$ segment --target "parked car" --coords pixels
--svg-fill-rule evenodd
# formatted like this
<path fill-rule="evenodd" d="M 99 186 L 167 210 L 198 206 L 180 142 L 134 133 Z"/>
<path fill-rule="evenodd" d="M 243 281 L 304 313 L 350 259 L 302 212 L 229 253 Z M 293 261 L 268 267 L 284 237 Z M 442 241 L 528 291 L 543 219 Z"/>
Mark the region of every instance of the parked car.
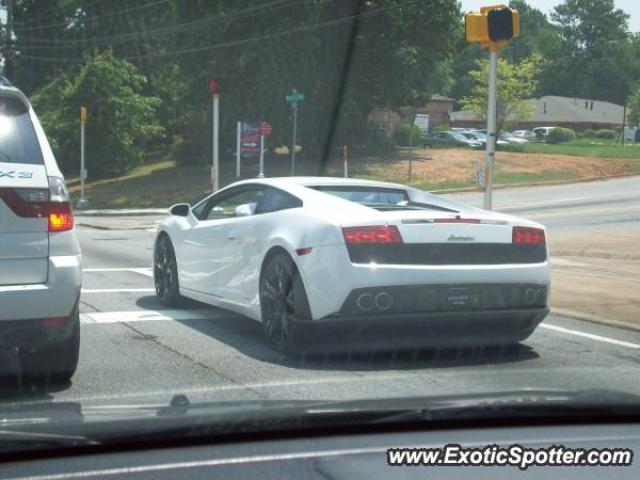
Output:
<path fill-rule="evenodd" d="M 26 96 L 4 79 L 0 77 L 0 348 L 18 349 L 23 377 L 47 378 L 51 381 L 68 381 L 74 373 L 78 363 L 80 335 L 79 304 L 81 285 L 81 255 L 68 193 L 65 182 L 40 123 Z"/>
<path fill-rule="evenodd" d="M 458 147 L 479 148 L 483 147 L 480 141 L 469 138 L 460 132 L 452 131 L 433 131 L 423 139 L 423 144 L 424 148 L 445 147 Z"/>
<path fill-rule="evenodd" d="M 509 144 L 520 145 L 524 144 L 529 143 L 529 140 L 519 137 L 515 136 L 512 132 L 504 131 L 500 136 L 501 140 Z"/>
<path fill-rule="evenodd" d="M 557 127 L 549 126 L 545 126 L 543 127 L 536 127 L 532 129 L 532 132 L 536 135 L 537 141 L 542 141 L 546 142 L 549 134 L 552 129 L 553 129 Z"/>
<path fill-rule="evenodd" d="M 514 130 L 512 133 L 511 131 L 512 137 L 525 140 L 529 142 L 532 142 L 539 141 L 538 136 L 530 130 Z"/>
<path fill-rule="evenodd" d="M 470 130 L 463 133 L 467 138 L 481 142 L 482 149 L 486 147 L 487 135 L 481 131 L 477 130 Z M 503 145 L 507 145 L 509 143 L 503 140 L 499 139 L 495 142 L 497 146 Z"/>

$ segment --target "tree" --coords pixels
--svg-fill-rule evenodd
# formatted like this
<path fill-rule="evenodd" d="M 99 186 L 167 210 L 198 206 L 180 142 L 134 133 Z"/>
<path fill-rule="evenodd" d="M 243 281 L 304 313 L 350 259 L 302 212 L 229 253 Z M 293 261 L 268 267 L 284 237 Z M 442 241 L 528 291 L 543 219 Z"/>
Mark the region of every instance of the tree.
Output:
<path fill-rule="evenodd" d="M 162 135 L 163 129 L 157 122 L 156 112 L 161 103 L 159 98 L 144 95 L 146 79 L 132 64 L 116 58 L 109 49 L 101 53 L 87 56 L 85 64 L 68 80 L 61 85 L 52 85 L 34 95 L 33 101 L 37 108 L 43 107 L 42 120 L 46 131 L 53 138 L 57 156 L 66 170 L 77 167 L 79 154 L 78 135 L 78 118 L 80 107 L 85 106 L 89 113 L 86 128 L 87 143 L 86 152 L 92 174 L 99 175 L 122 172 L 142 162 L 144 142 Z"/>
<path fill-rule="evenodd" d="M 498 59 L 498 80 L 497 84 L 498 100 L 497 130 L 501 131 L 506 122 L 513 120 L 526 120 L 531 114 L 531 107 L 527 100 L 533 97 L 537 86 L 537 75 L 540 58 L 536 53 L 532 56 L 516 64 L 509 63 L 506 59 Z M 477 62 L 477 69 L 468 73 L 475 81 L 471 96 L 465 97 L 461 101 L 463 109 L 470 110 L 481 118 L 486 119 L 488 92 L 488 80 L 490 63 L 488 59 L 483 59 Z"/>
<path fill-rule="evenodd" d="M 631 49 L 630 38 L 627 21 L 629 17 L 624 11 L 615 7 L 614 0 L 566 0 L 554 8 L 551 18 L 559 28 L 562 44 L 562 50 L 550 63 L 546 70 L 553 73 L 547 94 L 556 94 L 606 100 L 622 104 L 630 92 L 631 85 L 636 81 L 640 72 L 640 62 L 637 57 L 638 52 Z"/>

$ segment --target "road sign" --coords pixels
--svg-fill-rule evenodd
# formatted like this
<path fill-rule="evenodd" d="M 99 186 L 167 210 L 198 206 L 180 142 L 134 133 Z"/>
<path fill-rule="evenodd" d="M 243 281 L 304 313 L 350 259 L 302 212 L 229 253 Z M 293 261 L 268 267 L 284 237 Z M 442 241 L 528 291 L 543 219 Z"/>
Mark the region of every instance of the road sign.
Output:
<path fill-rule="evenodd" d="M 265 136 L 269 136 L 272 132 L 272 126 L 267 122 L 260 122 L 260 131 L 261 135 Z"/>
<path fill-rule="evenodd" d="M 259 146 L 260 138 L 260 125 L 256 122 L 248 123 L 250 122 L 242 122 L 241 126 L 240 145 L 240 153 L 247 156 L 260 154 Z"/>
<path fill-rule="evenodd" d="M 210 92 L 212 95 L 217 94 L 219 93 L 220 85 L 219 81 L 215 79 L 210 79 L 208 83 L 208 88 Z"/>
<path fill-rule="evenodd" d="M 285 98 L 287 102 L 288 103 L 295 104 L 299 103 L 304 100 L 304 94 L 302 93 L 294 92 L 290 94 L 287 94 Z"/>
<path fill-rule="evenodd" d="M 87 111 L 86 107 L 80 107 L 80 120 L 82 124 L 86 123 L 87 117 Z"/>
<path fill-rule="evenodd" d="M 429 130 L 429 115 L 427 114 L 416 114 L 414 122 L 414 125 L 418 127 L 421 131 L 423 135 L 427 134 Z"/>

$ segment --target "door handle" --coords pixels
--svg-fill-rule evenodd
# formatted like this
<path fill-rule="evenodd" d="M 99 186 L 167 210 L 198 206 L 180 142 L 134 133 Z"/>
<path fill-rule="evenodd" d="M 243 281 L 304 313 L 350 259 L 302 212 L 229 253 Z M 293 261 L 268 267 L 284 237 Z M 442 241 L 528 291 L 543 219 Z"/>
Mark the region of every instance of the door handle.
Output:
<path fill-rule="evenodd" d="M 237 240 L 237 238 L 232 236 L 228 236 L 227 239 L 228 240 Z"/>

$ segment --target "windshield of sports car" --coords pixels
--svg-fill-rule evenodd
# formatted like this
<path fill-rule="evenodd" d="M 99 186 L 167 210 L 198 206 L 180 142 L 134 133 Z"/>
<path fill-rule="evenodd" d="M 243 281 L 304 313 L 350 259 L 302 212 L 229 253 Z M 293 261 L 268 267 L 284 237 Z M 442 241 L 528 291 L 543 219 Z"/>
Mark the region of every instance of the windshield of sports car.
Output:
<path fill-rule="evenodd" d="M 90 442 L 136 441 L 134 434 L 187 425 L 196 415 L 202 425 L 228 425 L 222 436 L 250 428 L 238 421 L 251 417 L 255 430 L 283 429 L 273 416 L 314 420 L 315 424 L 287 424 L 289 429 L 316 428 L 342 408 L 384 410 L 423 405 L 426 410 L 463 399 L 469 421 L 487 419 L 486 404 L 511 405 L 500 425 L 518 425 L 521 404 L 574 406 L 565 415 L 578 415 L 586 391 L 590 404 L 610 405 L 620 398 L 640 409 L 640 2 L 627 0 L 189 0 L 0 0 L 0 426 L 0 448 L 43 450 L 79 436 Z M 344 414 L 330 420 L 342 426 L 372 420 L 366 415 Z M 429 426 L 438 415 L 424 414 L 420 421 Z M 202 435 L 198 427 L 178 433 L 172 435 Z"/>

